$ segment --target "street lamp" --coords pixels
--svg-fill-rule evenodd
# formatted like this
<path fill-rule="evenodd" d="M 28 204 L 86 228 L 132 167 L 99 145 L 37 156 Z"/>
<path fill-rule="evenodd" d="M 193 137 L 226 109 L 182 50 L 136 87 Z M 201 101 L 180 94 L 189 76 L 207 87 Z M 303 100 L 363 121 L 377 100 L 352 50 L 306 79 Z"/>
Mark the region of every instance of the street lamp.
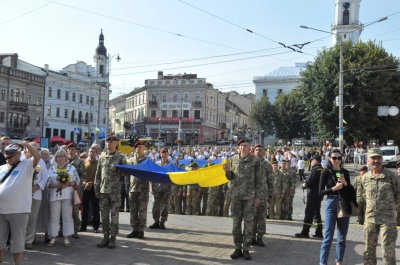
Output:
<path fill-rule="evenodd" d="M 308 29 L 317 31 L 330 34 L 336 36 L 339 42 L 340 54 L 339 65 L 340 63 L 339 78 L 339 90 L 338 97 L 339 117 L 339 150 L 343 152 L 343 108 L 344 110 L 343 103 L 343 40 L 341 35 L 323 30 L 318 29 L 309 27 L 307 26 L 301 25 L 300 27 L 304 29 Z M 363 26 L 362 25 L 362 29 L 373 24 L 386 20 L 389 17 L 385 17 Z"/>
<path fill-rule="evenodd" d="M 163 119 L 159 118 L 159 129 L 158 138 L 160 141 L 161 137 L 161 120 Z"/>

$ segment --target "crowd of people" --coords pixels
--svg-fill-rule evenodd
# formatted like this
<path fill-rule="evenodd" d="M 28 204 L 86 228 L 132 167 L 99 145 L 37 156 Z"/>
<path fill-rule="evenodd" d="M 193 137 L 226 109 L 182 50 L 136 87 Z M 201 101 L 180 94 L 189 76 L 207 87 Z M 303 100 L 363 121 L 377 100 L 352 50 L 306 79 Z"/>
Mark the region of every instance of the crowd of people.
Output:
<path fill-rule="evenodd" d="M 71 247 L 70 237 L 79 239 L 79 233 L 88 232 L 88 226 L 92 224 L 94 233 L 100 232 L 100 223 L 103 238 L 96 247 L 115 249 L 119 226 L 119 212 L 129 212 L 132 231 L 126 237 L 144 239 L 145 228 L 156 229 L 167 229 L 168 214 L 220 216 L 232 217 L 233 223 L 232 231 L 235 250 L 231 255 L 232 259 L 243 258 L 247 260 L 251 259 L 249 249 L 251 245 L 264 246 L 265 219 L 292 220 L 294 195 L 298 177 L 307 193 L 307 201 L 303 229 L 296 237 L 307 238 L 314 219 L 316 226 L 315 237 L 322 239 L 320 263 L 326 265 L 336 226 L 338 237 L 336 251 L 336 263 L 341 264 L 344 256 L 349 217 L 337 217 L 337 205 L 341 200 L 358 204 L 358 222 L 365 225 L 366 232 L 366 264 L 374 264 L 377 233 L 382 229 L 382 237 L 388 237 L 387 231 L 391 232 L 387 245 L 383 244 L 385 260 L 395 260 L 393 244 L 397 240 L 396 219 L 396 210 L 400 198 L 397 178 L 383 167 L 382 155 L 377 148 L 366 151 L 362 148 L 347 147 L 344 152 L 330 147 L 316 148 L 274 147 L 259 145 L 252 146 L 250 140 L 241 139 L 236 147 L 198 146 L 179 149 L 175 148 L 147 149 L 145 142 L 137 141 L 134 145 L 132 156 L 127 157 L 116 150 L 119 138 L 111 136 L 106 139 L 104 151 L 96 143 L 86 152 L 79 154 L 75 143 L 61 146 L 54 155 L 48 150 L 26 139 L 18 144 L 13 144 L 8 136 L 0 139 L 0 163 L 4 163 L 0 168 L 0 264 L 4 255 L 6 240 L 17 264 L 21 263 L 24 248 L 32 250 L 36 232 L 44 232 L 47 246 L 52 247 L 59 237 L 63 237 L 63 246 Z M 150 158 L 162 167 L 172 163 L 188 170 L 197 170 L 201 168 L 194 160 L 207 160 L 206 166 L 213 166 L 216 159 L 229 160 L 224 166 L 228 183 L 210 188 L 203 188 L 196 185 L 171 185 L 148 182 L 117 169 L 116 165 L 127 164 L 137 165 Z M 365 163 L 361 158 L 368 160 L 368 167 L 363 166 L 353 186 L 350 182 L 349 172 L 342 165 L 348 158 L 356 165 Z M 152 213 L 153 220 L 148 227 L 147 208 L 151 194 L 154 198 Z M 325 195 L 327 200 L 323 227 L 320 211 L 321 200 Z M 26 195 L 15 200 L 21 203 L 9 205 L 7 201 L 22 193 Z M 188 167 L 179 163 L 180 159 L 192 160 Z M 16 179 L 24 185 L 18 187 L 11 179 Z M 307 168 L 311 171 L 307 179 L 304 173 Z M 353 149 L 353 156 L 345 152 Z M 383 217 L 377 218 L 376 213 Z"/>

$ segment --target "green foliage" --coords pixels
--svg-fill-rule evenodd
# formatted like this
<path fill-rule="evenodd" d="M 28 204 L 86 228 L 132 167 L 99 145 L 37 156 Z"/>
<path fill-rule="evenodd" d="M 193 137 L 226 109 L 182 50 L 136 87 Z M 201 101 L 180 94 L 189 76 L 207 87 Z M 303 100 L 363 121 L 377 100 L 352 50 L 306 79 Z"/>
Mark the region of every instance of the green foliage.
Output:
<path fill-rule="evenodd" d="M 379 44 L 370 41 L 366 43 L 361 42 L 354 44 L 350 42 L 343 44 L 343 71 L 344 105 L 354 105 L 354 108 L 345 107 L 344 112 L 345 127 L 344 136 L 348 143 L 354 140 L 362 140 L 379 139 L 383 140 L 399 138 L 400 126 L 400 115 L 393 117 L 377 117 L 377 106 L 399 106 L 400 92 L 400 84 L 399 59 L 387 53 Z M 332 48 L 321 50 L 315 58 L 314 64 L 308 66 L 302 73 L 303 78 L 300 87 L 302 97 L 300 97 L 308 120 L 311 124 L 313 134 L 321 139 L 332 140 L 338 137 L 338 108 L 335 104 L 335 98 L 338 94 L 339 72 L 339 45 Z"/>
<path fill-rule="evenodd" d="M 267 98 L 262 98 L 262 99 L 255 103 L 252 108 L 250 115 L 250 120 L 255 124 L 255 128 L 259 128 L 260 130 L 264 130 L 265 136 L 272 135 L 274 135 L 275 131 L 273 119 L 275 111 L 275 109 L 273 105 L 269 102 Z"/>

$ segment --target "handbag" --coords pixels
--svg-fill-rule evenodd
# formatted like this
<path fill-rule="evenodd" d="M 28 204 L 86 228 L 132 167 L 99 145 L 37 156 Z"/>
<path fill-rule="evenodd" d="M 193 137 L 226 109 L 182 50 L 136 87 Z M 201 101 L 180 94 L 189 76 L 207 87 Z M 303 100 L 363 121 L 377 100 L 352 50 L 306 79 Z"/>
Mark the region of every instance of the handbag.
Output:
<path fill-rule="evenodd" d="M 340 192 L 338 192 L 339 196 L 339 200 L 337 203 L 337 218 L 349 217 L 354 216 L 358 216 L 358 208 L 353 201 L 350 200 L 351 212 L 352 213 L 347 213 L 343 210 L 346 208 L 345 203 L 346 205 L 346 201 L 340 194 Z M 336 181 L 331 172 L 332 177 L 335 183 L 336 183 Z"/>
<path fill-rule="evenodd" d="M 81 196 L 77 188 L 75 187 L 74 186 L 73 199 L 73 204 L 76 205 L 81 203 Z"/>

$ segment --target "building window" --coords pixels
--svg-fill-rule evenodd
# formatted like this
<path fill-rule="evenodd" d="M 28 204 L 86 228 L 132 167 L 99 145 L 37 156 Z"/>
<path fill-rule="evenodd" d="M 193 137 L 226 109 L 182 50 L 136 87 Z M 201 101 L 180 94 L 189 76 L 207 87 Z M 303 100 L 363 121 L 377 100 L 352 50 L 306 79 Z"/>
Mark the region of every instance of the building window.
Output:
<path fill-rule="evenodd" d="M 194 110 L 194 114 L 195 118 L 194 116 L 195 119 L 200 119 L 200 110 Z"/>
<path fill-rule="evenodd" d="M 156 117 L 156 110 L 151 110 L 151 117 Z"/>
<path fill-rule="evenodd" d="M 0 112 L 0 123 L 4 123 L 5 121 L 5 112 Z"/>
<path fill-rule="evenodd" d="M 167 118 L 167 110 L 162 110 L 161 117 L 165 118 L 166 116 Z"/>
<path fill-rule="evenodd" d="M 83 95 L 81 94 L 79 94 L 79 103 L 83 103 Z"/>
<path fill-rule="evenodd" d="M 156 98 L 156 94 L 151 94 L 152 101 L 156 101 L 157 99 Z"/>
<path fill-rule="evenodd" d="M 19 90 L 16 90 L 15 93 L 15 102 L 19 102 Z"/>
<path fill-rule="evenodd" d="M 184 117 L 188 118 L 189 116 L 189 110 L 183 110 L 183 117 Z"/>
<path fill-rule="evenodd" d="M 86 104 L 89 104 L 90 100 L 88 99 L 91 97 L 87 96 L 86 97 Z"/>
<path fill-rule="evenodd" d="M 5 101 L 5 93 L 6 91 L 5 90 L 1 90 L 1 100 L 4 101 Z"/>
<path fill-rule="evenodd" d="M 65 100 L 67 100 L 68 102 L 69 98 L 69 91 L 66 91 L 65 94 Z"/>
<path fill-rule="evenodd" d="M 190 94 L 186 93 L 184 95 L 184 102 L 188 102 L 189 100 L 189 95 Z"/>
<path fill-rule="evenodd" d="M 65 109 L 64 114 L 64 118 L 68 118 L 68 109 Z"/>
<path fill-rule="evenodd" d="M 163 93 L 162 98 L 162 102 L 166 102 L 167 100 L 167 94 L 165 93 Z"/>
<path fill-rule="evenodd" d="M 172 116 L 173 118 L 177 118 L 178 116 L 178 110 L 172 110 Z"/>
<path fill-rule="evenodd" d="M 104 116 L 103 119 L 103 124 L 107 123 L 106 122 L 106 116 Z"/>
<path fill-rule="evenodd" d="M 48 97 L 52 97 L 52 87 L 49 87 L 48 92 Z"/>
<path fill-rule="evenodd" d="M 38 117 L 36 122 L 36 126 L 39 127 L 41 127 L 41 119 L 42 118 Z"/>
<path fill-rule="evenodd" d="M 263 89 L 262 93 L 262 97 L 267 97 L 268 93 L 268 89 Z"/>
<path fill-rule="evenodd" d="M 75 102 L 76 100 L 76 93 L 73 93 L 72 96 L 72 101 Z"/>
<path fill-rule="evenodd" d="M 346 8 L 343 12 L 343 25 L 349 25 L 349 10 L 347 9 Z"/>
<path fill-rule="evenodd" d="M 48 106 L 48 111 L 47 115 L 50 116 L 51 116 L 51 106 Z"/>
<path fill-rule="evenodd" d="M 90 122 L 93 122 L 93 113 L 90 113 Z"/>
<path fill-rule="evenodd" d="M 60 109 L 58 106 L 56 109 L 56 117 L 60 117 Z"/>
<path fill-rule="evenodd" d="M 173 102 L 177 102 L 178 100 L 178 94 L 173 94 Z"/>
<path fill-rule="evenodd" d="M 57 89 L 57 98 L 60 99 L 61 97 L 61 89 Z"/>
<path fill-rule="evenodd" d="M 90 99 L 90 105 L 94 106 L 92 105 L 94 105 L 94 98 L 92 96 Z"/>
<path fill-rule="evenodd" d="M 104 70 L 104 65 L 100 65 L 99 73 L 102 74 L 103 74 Z"/>
<path fill-rule="evenodd" d="M 29 95 L 28 94 L 26 99 L 28 106 L 30 104 L 31 96 Z"/>
<path fill-rule="evenodd" d="M 25 95 L 23 91 L 21 93 L 21 102 L 24 102 L 24 97 Z"/>
<path fill-rule="evenodd" d="M 42 105 L 42 102 L 41 97 L 38 97 L 37 100 L 37 105 L 40 105 L 38 106 Z"/>

